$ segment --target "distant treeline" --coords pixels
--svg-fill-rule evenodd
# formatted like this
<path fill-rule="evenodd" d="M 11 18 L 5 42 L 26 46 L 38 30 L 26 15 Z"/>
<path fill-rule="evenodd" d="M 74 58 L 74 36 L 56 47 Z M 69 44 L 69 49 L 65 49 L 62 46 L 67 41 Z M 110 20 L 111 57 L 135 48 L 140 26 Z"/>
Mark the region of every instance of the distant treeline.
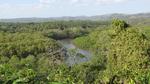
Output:
<path fill-rule="evenodd" d="M 71 20 L 69 21 L 52 21 L 48 22 L 36 23 L 31 22 L 29 23 L 9 23 L 1 22 L 0 25 L 0 31 L 15 33 L 16 32 L 27 32 L 42 31 L 48 31 L 50 29 L 58 29 L 63 30 L 69 28 L 77 27 L 80 28 L 78 27 L 83 28 L 96 28 L 96 27 L 108 25 L 110 22 L 106 21 L 92 21 L 88 20 L 90 21 L 77 20 L 75 21 Z"/>

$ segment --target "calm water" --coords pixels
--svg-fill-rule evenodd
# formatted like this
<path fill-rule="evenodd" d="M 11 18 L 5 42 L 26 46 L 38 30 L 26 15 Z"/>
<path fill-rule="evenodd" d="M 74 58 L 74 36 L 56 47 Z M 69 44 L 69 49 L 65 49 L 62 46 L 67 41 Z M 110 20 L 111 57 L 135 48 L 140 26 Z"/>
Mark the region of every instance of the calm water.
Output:
<path fill-rule="evenodd" d="M 62 44 L 67 51 L 66 58 L 67 59 L 65 59 L 67 64 L 71 66 L 72 65 L 84 62 L 89 61 L 92 55 L 89 51 L 84 50 L 77 47 L 73 44 L 72 39 L 63 39 L 65 40 L 60 40 L 57 42 L 61 43 L 61 46 Z"/>

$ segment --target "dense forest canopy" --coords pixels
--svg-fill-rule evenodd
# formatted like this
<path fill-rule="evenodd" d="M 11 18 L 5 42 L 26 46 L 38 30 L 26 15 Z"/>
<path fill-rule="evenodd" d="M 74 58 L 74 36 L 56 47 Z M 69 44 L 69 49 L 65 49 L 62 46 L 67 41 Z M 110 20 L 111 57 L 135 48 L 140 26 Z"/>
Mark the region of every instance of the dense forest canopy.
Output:
<path fill-rule="evenodd" d="M 46 31 L 52 29 L 58 29 L 62 30 L 75 27 L 84 28 L 93 28 L 101 26 L 105 26 L 109 24 L 111 22 L 107 21 L 97 21 L 79 20 L 75 21 L 77 20 L 62 21 L 64 20 L 60 21 L 56 21 L 44 22 L 39 23 L 39 22 L 21 23 L 14 23 L 10 22 L 8 23 L 4 22 L 0 22 L 0 30 L 6 32 L 29 32 L 42 31 Z"/>
<path fill-rule="evenodd" d="M 137 27 L 122 20 L 115 19 L 111 21 L 83 21 L 79 20 L 75 21 L 55 21 L 36 23 L 5 23 L 1 22 L 0 25 L 0 84 L 149 84 L 150 82 L 150 31 L 149 26 L 143 24 Z M 93 55 L 89 61 L 76 64 L 70 66 L 66 64 L 66 58 L 67 50 L 57 41 L 63 39 L 73 39 L 73 44 L 82 49 L 90 51 Z M 74 52 L 74 50 L 70 50 L 69 52 Z M 84 57 L 81 53 L 80 56 Z"/>

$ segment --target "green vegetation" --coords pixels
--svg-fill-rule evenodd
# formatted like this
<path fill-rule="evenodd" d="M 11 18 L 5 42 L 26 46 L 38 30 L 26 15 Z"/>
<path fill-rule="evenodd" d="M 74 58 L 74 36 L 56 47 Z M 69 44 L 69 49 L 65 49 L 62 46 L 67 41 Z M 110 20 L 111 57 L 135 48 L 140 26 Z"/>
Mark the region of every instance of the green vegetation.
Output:
<path fill-rule="evenodd" d="M 110 23 L 106 21 L 83 21 L 77 20 L 79 21 L 55 21 L 39 23 L 0 23 L 0 30 L 4 32 L 14 33 L 19 32 L 24 32 L 22 33 L 27 32 L 31 33 L 34 32 L 40 32 L 44 34 L 46 36 L 50 37 L 54 39 L 59 39 L 72 38 L 80 36 L 86 34 L 91 30 L 95 28 L 100 26 L 103 27 L 107 26 Z"/>
<path fill-rule="evenodd" d="M 150 32 L 149 27 L 145 26 L 146 27 L 141 26 L 141 28 L 137 28 L 134 26 L 128 24 L 124 21 L 117 19 L 113 20 L 111 25 L 109 25 L 109 22 L 87 21 L 59 21 L 40 23 L 1 23 L 0 26 L 0 84 L 149 84 L 150 82 L 150 38 L 149 36 Z M 75 64 L 71 66 L 68 66 L 65 61 L 67 52 L 65 48 L 58 42 L 55 40 L 64 39 L 67 38 L 75 38 L 73 41 L 74 44 L 82 49 L 88 50 L 94 54 L 90 61 L 82 63 Z M 68 53 L 72 55 L 77 54 L 81 58 L 87 57 L 80 53 L 77 53 L 76 54 L 76 49 L 73 49 Z"/>
<path fill-rule="evenodd" d="M 110 29 L 98 31 L 94 32 L 89 35 L 85 37 L 81 37 L 74 40 L 74 43 L 80 47 L 86 49 L 90 50 L 95 52 L 95 57 L 93 57 L 93 61 L 99 60 L 96 62 L 103 64 L 102 66 L 104 66 L 107 68 L 101 72 L 99 72 L 99 75 L 97 79 L 96 78 L 96 82 L 101 83 L 112 83 L 116 84 L 117 83 L 122 83 L 127 84 L 129 83 L 134 84 L 139 83 L 143 83 L 147 84 L 150 83 L 149 78 L 149 64 L 150 60 L 149 55 L 149 39 L 142 33 L 136 28 L 132 28 L 128 27 L 128 24 L 123 21 L 119 20 L 114 20 Z M 83 43 L 80 41 L 85 41 L 86 43 L 83 42 Z M 86 46 L 87 44 L 88 46 L 88 47 Z"/>
<path fill-rule="evenodd" d="M 33 55 L 37 56 L 38 54 L 45 53 L 49 52 L 49 53 L 57 50 L 61 47 L 53 40 L 45 37 L 39 33 L 16 33 L 12 34 L 8 33 L 0 33 L 0 39 L 1 37 L 0 41 L 1 45 L 0 50 L 0 55 L 10 57 L 14 55 L 15 55 L 21 58 L 26 57 L 29 55 Z M 52 49 L 51 51 L 48 49 Z"/>
<path fill-rule="evenodd" d="M 60 50 L 61 50 L 61 46 L 55 41 L 49 38 L 45 37 L 39 33 L 32 33 L 34 34 L 28 33 L 13 33 L 15 34 L 5 33 L 3 31 L 0 35 L 1 40 L 0 41 L 0 79 L 1 83 L 17 83 L 22 82 L 26 83 L 31 83 L 35 81 L 36 81 L 37 77 L 40 78 L 46 79 L 47 75 L 52 70 L 49 70 L 56 67 L 56 65 L 58 65 L 63 64 L 63 60 L 64 56 L 63 57 L 62 52 L 56 52 Z"/>

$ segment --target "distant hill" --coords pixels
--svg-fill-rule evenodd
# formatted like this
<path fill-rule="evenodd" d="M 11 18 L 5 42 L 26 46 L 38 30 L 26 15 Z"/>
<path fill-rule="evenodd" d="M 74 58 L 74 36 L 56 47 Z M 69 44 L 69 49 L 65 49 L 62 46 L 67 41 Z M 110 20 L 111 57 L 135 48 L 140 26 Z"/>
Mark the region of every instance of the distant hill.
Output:
<path fill-rule="evenodd" d="M 114 18 L 118 18 L 121 19 L 129 21 L 127 22 L 138 23 L 136 22 L 141 21 L 145 20 L 143 21 L 147 20 L 150 21 L 150 13 L 146 13 L 132 14 L 123 14 L 116 13 L 112 14 L 101 15 L 93 16 L 83 16 L 71 17 L 67 16 L 69 17 L 65 16 L 67 17 L 58 17 L 44 18 L 21 18 L 7 19 L 0 19 L 0 22 L 44 22 L 56 20 L 99 20 L 103 21 L 110 20 Z"/>

